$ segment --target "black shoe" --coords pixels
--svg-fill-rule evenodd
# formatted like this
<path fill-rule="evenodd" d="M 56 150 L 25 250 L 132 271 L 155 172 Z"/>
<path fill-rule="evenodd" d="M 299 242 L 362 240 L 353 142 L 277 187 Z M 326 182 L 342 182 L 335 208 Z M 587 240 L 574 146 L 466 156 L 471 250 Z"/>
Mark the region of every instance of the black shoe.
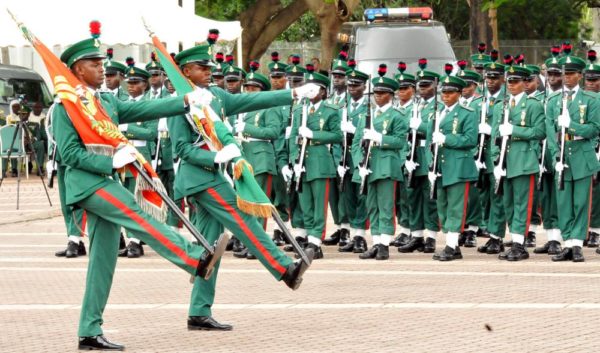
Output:
<path fill-rule="evenodd" d="M 76 258 L 76 257 L 86 255 L 86 251 L 84 243 L 81 241 L 77 243 L 73 241 L 69 241 L 66 249 L 59 251 L 55 252 L 55 256 L 59 257 Z"/>
<path fill-rule="evenodd" d="M 481 253 L 492 254 L 498 254 L 504 251 L 505 249 L 503 244 L 502 243 L 501 239 L 488 238 L 490 239 L 484 245 L 479 247 L 477 251 Z"/>
<path fill-rule="evenodd" d="M 241 252 L 245 247 L 243 243 L 238 239 L 236 237 L 232 237 L 234 240 L 232 248 L 233 253 L 234 252 Z"/>
<path fill-rule="evenodd" d="M 187 326 L 188 330 L 195 330 L 218 331 L 231 331 L 233 328 L 233 326 L 228 324 L 223 324 L 216 321 L 213 317 L 209 316 L 189 316 L 187 322 Z"/>
<path fill-rule="evenodd" d="M 119 250 L 122 250 L 126 248 L 126 245 L 123 233 L 120 234 L 119 246 Z"/>
<path fill-rule="evenodd" d="M 458 246 L 464 246 L 466 239 L 466 237 L 467 231 L 459 233 Z"/>
<path fill-rule="evenodd" d="M 368 250 L 368 248 L 366 240 L 361 236 L 356 236 L 354 239 L 354 246 L 353 253 L 363 253 Z"/>
<path fill-rule="evenodd" d="M 340 235 L 339 246 L 344 246 L 351 242 L 350 237 L 350 233 L 348 229 L 342 228 L 340 232 Z"/>
<path fill-rule="evenodd" d="M 273 242 L 274 242 L 276 246 L 280 246 L 285 245 L 285 241 L 283 240 L 284 236 L 282 231 L 278 229 L 275 229 L 273 233 Z"/>
<path fill-rule="evenodd" d="M 102 350 L 123 351 L 126 346 L 111 342 L 102 335 L 97 336 L 85 337 L 79 337 L 78 348 L 80 350 Z"/>
<path fill-rule="evenodd" d="M 333 245 L 337 245 L 339 243 L 341 235 L 341 229 L 338 229 L 327 238 L 323 240 L 323 245 L 329 246 Z"/>
<path fill-rule="evenodd" d="M 408 244 L 409 235 L 408 235 L 404 233 L 400 233 L 397 237 L 390 242 L 390 246 L 399 247 L 405 245 L 407 242 Z"/>
<path fill-rule="evenodd" d="M 381 245 L 383 244 L 377 244 L 379 245 L 375 259 L 378 260 L 388 260 L 389 258 L 389 246 Z"/>
<path fill-rule="evenodd" d="M 448 246 L 444 246 L 446 247 L 441 251 L 433 255 L 433 259 L 435 260 L 442 261 L 451 261 L 457 259 L 461 259 L 463 258 L 459 247 L 453 248 Z"/>
<path fill-rule="evenodd" d="M 600 248 L 597 248 L 595 252 L 598 254 L 600 254 Z"/>
<path fill-rule="evenodd" d="M 381 244 L 375 244 L 367 251 L 362 253 L 359 255 L 359 259 L 372 259 L 376 258 L 380 245 Z"/>
<path fill-rule="evenodd" d="M 134 242 L 130 241 L 127 248 L 127 257 L 130 258 L 138 258 L 144 255 L 144 253 L 142 245 Z"/>
<path fill-rule="evenodd" d="M 517 261 L 524 260 L 529 258 L 529 254 L 526 249 L 526 247 L 522 244 L 517 243 L 513 242 L 513 246 L 512 244 L 511 250 L 507 255 L 507 256 L 506 260 L 511 261 Z"/>
<path fill-rule="evenodd" d="M 360 236 L 355 236 L 352 241 L 348 242 L 346 245 L 342 246 L 340 245 L 339 249 L 338 247 L 338 252 L 353 252 L 355 247 L 357 237 L 359 237 Z"/>
<path fill-rule="evenodd" d="M 233 256 L 237 258 L 246 258 L 248 254 L 249 253 L 247 248 L 245 247 L 242 248 L 238 250 L 240 251 L 237 251 L 233 252 Z"/>
<path fill-rule="evenodd" d="M 467 230 L 469 231 L 464 232 L 465 234 L 465 238 L 464 247 L 470 248 L 475 247 L 476 247 L 477 243 L 476 238 L 476 233 L 473 231 Z"/>
<path fill-rule="evenodd" d="M 221 258 L 225 251 L 226 246 L 228 242 L 229 236 L 223 232 L 215 242 L 213 246 L 214 248 L 214 252 L 211 256 L 208 251 L 204 251 L 199 260 L 196 275 L 201 277 L 207 280 L 211 277 L 216 263 Z"/>
<path fill-rule="evenodd" d="M 485 229 L 479 228 L 477 232 L 476 233 L 476 237 L 482 237 L 489 238 L 490 236 L 489 232 Z"/>
<path fill-rule="evenodd" d="M 529 231 L 525 239 L 525 246 L 529 248 L 535 248 L 536 244 L 536 233 L 531 231 Z"/>
<path fill-rule="evenodd" d="M 256 256 L 249 251 L 247 251 L 246 258 L 247 259 L 252 260 L 256 260 L 257 258 Z"/>
<path fill-rule="evenodd" d="M 590 248 L 599 247 L 600 243 L 600 235 L 597 233 L 593 232 L 589 232 L 589 234 L 587 246 L 588 247 Z"/>
<path fill-rule="evenodd" d="M 535 248 L 533 252 L 537 254 L 543 254 L 556 255 L 560 253 L 561 251 L 561 246 L 559 242 L 554 240 L 552 241 L 547 242 L 541 247 Z"/>
<path fill-rule="evenodd" d="M 233 238 L 230 238 L 228 242 L 225 250 L 228 251 L 232 251 L 235 241 L 235 237 L 231 237 Z"/>
<path fill-rule="evenodd" d="M 303 248 L 305 248 L 306 247 L 307 239 L 308 238 L 302 237 L 295 237 L 295 239 L 299 245 Z M 290 244 L 283 247 L 283 250 L 287 252 L 294 252 L 294 249 L 292 245 Z"/>
<path fill-rule="evenodd" d="M 434 253 L 436 248 L 436 239 L 429 237 L 425 239 L 423 250 L 424 253 Z"/>
<path fill-rule="evenodd" d="M 564 248 L 560 253 L 552 257 L 551 260 L 555 262 L 568 261 L 572 260 L 573 258 L 573 253 L 572 248 Z"/>
<path fill-rule="evenodd" d="M 322 249 L 321 247 L 309 242 L 310 243 L 307 243 L 305 247 L 305 251 L 309 249 L 311 249 L 314 254 L 313 259 L 321 259 L 323 258 L 323 254 Z M 299 258 L 298 254 L 296 254 L 296 258 Z"/>
<path fill-rule="evenodd" d="M 302 282 L 303 278 L 302 277 L 304 273 L 309 267 L 314 257 L 314 250 L 311 248 L 307 248 L 305 251 L 307 257 L 309 261 L 309 264 L 304 263 L 301 259 L 297 260 L 289 265 L 285 273 L 282 278 L 284 282 L 289 288 L 293 290 L 297 290 Z"/>
<path fill-rule="evenodd" d="M 405 245 L 398 248 L 398 252 L 403 253 L 411 253 L 415 251 L 416 250 L 420 252 L 424 251 L 424 238 L 422 237 L 411 237 L 410 241 Z"/>
<path fill-rule="evenodd" d="M 585 260 L 582 252 L 582 248 L 578 246 L 573 246 L 572 249 L 572 261 L 575 262 L 584 262 Z"/>

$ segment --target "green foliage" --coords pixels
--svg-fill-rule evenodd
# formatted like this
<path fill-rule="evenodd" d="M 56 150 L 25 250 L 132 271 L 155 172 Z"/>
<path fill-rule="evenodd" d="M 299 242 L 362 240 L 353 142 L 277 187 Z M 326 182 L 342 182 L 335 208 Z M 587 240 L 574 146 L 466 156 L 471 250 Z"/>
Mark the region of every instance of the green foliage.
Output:
<path fill-rule="evenodd" d="M 301 16 L 299 20 L 294 23 L 280 35 L 278 36 L 277 40 L 282 40 L 291 42 L 308 41 L 312 39 L 318 38 L 320 35 L 320 30 L 319 25 L 313 13 L 309 11 Z"/>
<path fill-rule="evenodd" d="M 245 10 L 249 6 L 253 4 L 257 0 L 229 0 L 225 1 L 205 0 L 195 0 L 195 6 L 196 14 L 200 16 L 216 20 L 226 21 L 237 20 L 241 12 Z"/>

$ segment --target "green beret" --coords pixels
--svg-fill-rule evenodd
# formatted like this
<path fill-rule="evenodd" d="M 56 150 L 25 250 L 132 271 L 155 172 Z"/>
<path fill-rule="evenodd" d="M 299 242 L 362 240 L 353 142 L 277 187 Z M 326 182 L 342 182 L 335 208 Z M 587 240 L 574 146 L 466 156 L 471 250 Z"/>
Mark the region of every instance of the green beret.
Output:
<path fill-rule="evenodd" d="M 368 82 L 369 77 L 367 74 L 360 71 L 353 69 L 351 69 L 345 72 L 348 79 L 348 84 L 359 84 L 366 83 L 367 80 Z"/>
<path fill-rule="evenodd" d="M 212 60 L 212 47 L 209 45 L 199 45 L 182 51 L 175 56 L 175 61 L 179 63 L 180 66 L 183 66 L 189 63 L 197 63 L 203 66 L 215 66 Z"/>
<path fill-rule="evenodd" d="M 325 88 L 329 87 L 330 81 L 328 77 L 322 74 L 316 72 L 312 72 L 310 73 L 306 73 L 305 75 L 305 79 L 307 83 L 313 83 Z"/>
<path fill-rule="evenodd" d="M 558 63 L 561 67 L 564 66 L 565 71 L 576 72 L 580 72 L 584 69 L 586 65 L 584 60 L 578 57 L 574 56 L 562 56 L 558 61 Z"/>
<path fill-rule="evenodd" d="M 119 73 L 124 75 L 127 69 L 127 66 L 123 64 L 113 60 L 106 60 L 104 64 L 104 66 L 106 74 L 114 74 Z"/>
<path fill-rule="evenodd" d="M 463 71 L 459 72 L 458 77 L 459 77 L 465 81 L 467 81 L 467 85 L 470 82 L 476 83 L 480 82 L 482 78 L 480 74 L 478 72 L 471 70 L 461 70 Z"/>
<path fill-rule="evenodd" d="M 127 68 L 126 75 L 126 81 L 146 81 L 150 78 L 150 73 L 143 69 L 133 66 Z"/>
<path fill-rule="evenodd" d="M 263 91 L 267 91 L 271 89 L 271 85 L 269 79 L 265 76 L 259 73 L 253 72 L 247 75 L 246 80 L 244 84 L 245 86 L 248 85 L 256 86 L 260 87 Z"/>
<path fill-rule="evenodd" d="M 441 88 L 442 92 L 447 91 L 459 91 L 466 87 L 467 86 L 467 82 L 460 78 L 456 76 L 444 76 L 441 80 Z"/>
<path fill-rule="evenodd" d="M 507 79 L 523 79 L 527 78 L 531 75 L 531 71 L 525 67 L 514 65 L 510 65 L 507 70 L 506 68 L 507 75 Z"/>
<path fill-rule="evenodd" d="M 100 52 L 100 43 L 98 39 L 93 38 L 89 38 L 78 42 L 74 44 L 64 51 L 59 59 L 64 63 L 70 68 L 76 61 L 84 59 L 103 59 L 107 56 Z"/>
<path fill-rule="evenodd" d="M 400 86 L 398 82 L 394 79 L 392 79 L 387 77 L 379 76 L 381 77 L 374 78 L 371 82 L 373 86 L 373 91 L 376 92 L 384 92 L 393 93 L 397 90 L 398 90 Z"/>

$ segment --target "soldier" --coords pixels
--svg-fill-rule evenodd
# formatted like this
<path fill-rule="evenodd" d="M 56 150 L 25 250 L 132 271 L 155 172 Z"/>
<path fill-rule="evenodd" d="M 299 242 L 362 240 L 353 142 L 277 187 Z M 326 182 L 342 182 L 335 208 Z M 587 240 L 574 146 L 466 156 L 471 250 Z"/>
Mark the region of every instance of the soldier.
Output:
<path fill-rule="evenodd" d="M 227 66 L 224 72 L 224 77 L 225 87 L 227 92 L 233 94 L 238 94 L 242 92 L 242 88 L 244 81 L 246 77 L 246 72 L 242 69 L 234 65 L 233 55 L 227 55 L 226 60 Z"/>
<path fill-rule="evenodd" d="M 590 227 L 587 242 L 587 246 L 591 248 L 599 246 L 600 236 L 600 191 L 598 175 L 595 175 L 592 191 L 592 206 L 590 220 Z M 589 62 L 586 66 L 584 74 L 585 89 L 586 91 L 596 93 L 597 97 L 600 92 L 600 65 L 596 64 L 596 52 L 593 50 L 589 50 L 587 55 Z M 598 150 L 598 146 L 596 146 L 597 157 L 599 155 Z M 600 253 L 597 249 L 596 253 Z"/>
<path fill-rule="evenodd" d="M 303 212 L 304 224 L 307 234 L 307 240 L 306 249 L 311 249 L 315 254 L 315 259 L 323 258 L 321 247 L 322 241 L 325 237 L 328 199 L 330 194 L 331 181 L 337 175 L 333 157 L 330 151 L 331 144 L 340 143 L 343 137 L 340 127 L 340 119 L 337 107 L 324 101 L 330 81 L 326 76 L 309 71 L 306 78 L 306 82 L 316 84 L 321 88 L 319 94 L 311 100 L 308 108 L 295 110 L 294 115 L 294 125 L 289 140 L 294 141 L 298 136 L 307 141 L 305 158 L 293 166 L 295 179 L 301 178 L 301 191 L 299 195 L 299 200 Z M 290 158 L 295 161 L 300 154 L 300 145 L 291 145 Z M 303 118 L 301 112 L 308 109 L 307 116 Z"/>
<path fill-rule="evenodd" d="M 212 75 L 212 82 L 218 87 L 222 89 L 225 89 L 224 84 L 225 84 L 224 77 L 224 73 L 223 73 L 226 68 L 226 64 L 224 62 L 224 54 L 221 52 L 219 52 L 215 54 L 215 60 L 216 64 L 213 68 Z"/>
<path fill-rule="evenodd" d="M 590 201 L 592 186 L 592 176 L 600 170 L 600 164 L 594 152 L 594 147 L 600 131 L 600 112 L 598 106 L 598 101 L 594 93 L 584 91 L 579 85 L 582 71 L 585 67 L 585 61 L 570 54 L 569 47 L 564 56 L 560 58 L 558 63 L 564 73 L 562 80 L 564 85 L 561 93 L 554 94 L 549 98 L 547 110 L 548 145 L 557 175 L 558 189 L 557 195 L 558 213 L 558 221 L 564 243 L 563 249 L 561 253 L 552 257 L 552 261 L 567 261 L 580 262 L 584 261 L 582 250 L 583 242 L 587 236 L 590 218 Z"/>
<path fill-rule="evenodd" d="M 485 53 L 487 46 L 485 43 L 478 43 L 478 53 L 470 56 L 472 66 L 475 71 L 478 75 L 483 76 L 484 72 L 484 65 L 492 61 L 490 55 Z"/>
<path fill-rule="evenodd" d="M 250 250 L 277 280 L 283 280 L 291 289 L 297 289 L 308 266 L 300 261 L 294 262 L 275 246 L 256 219 L 238 208 L 235 192 L 221 172 L 221 166 L 242 155 L 236 144 L 231 143 L 218 152 L 210 151 L 208 146 L 198 131 L 196 124 L 192 125 L 186 116 L 182 115 L 168 120 L 170 134 L 176 153 L 182 161 L 175 179 L 175 199 L 186 197 L 193 210 L 192 222 L 209 241 L 219 238 L 225 227 Z M 317 95 L 317 88 L 311 85 L 306 87 L 296 88 L 293 92 L 286 90 L 248 94 L 230 94 L 219 88 L 210 84 L 212 63 L 209 45 L 201 45 L 180 52 L 176 57 L 184 75 L 194 84 L 196 92 L 210 92 L 210 107 L 216 112 L 220 112 L 224 115 L 233 116 L 245 111 L 252 111 L 291 103 L 293 96 L 304 97 Z M 217 322 L 212 316 L 211 309 L 214 299 L 217 274 L 219 263 L 217 260 L 214 274 L 210 279 L 196 278 L 191 295 L 188 322 L 188 330 L 231 330 L 233 326 Z M 311 261 L 314 254 L 311 250 L 307 250 L 307 255 Z"/>
<path fill-rule="evenodd" d="M 437 154 L 434 149 L 433 163 L 434 169 L 429 172 L 428 177 L 431 186 L 436 187 L 437 197 L 437 208 L 443 231 L 446 235 L 446 245 L 443 250 L 433 255 L 433 260 L 448 261 L 463 258 L 458 243 L 459 235 L 464 229 L 471 182 L 476 181 L 478 174 L 473 157 L 473 150 L 477 142 L 477 122 L 472 109 L 459 104 L 462 89 L 466 86 L 466 82 L 455 76 L 447 76 L 441 79 L 442 100 L 444 105 L 443 110 L 440 115 L 429 120 L 428 137 L 432 143 L 437 145 Z M 452 70 L 451 64 L 447 74 Z"/>
<path fill-rule="evenodd" d="M 353 181 L 358 183 L 367 190 L 366 204 L 369 217 L 373 246 L 367 251 L 359 255 L 360 259 L 388 260 L 389 256 L 389 244 L 395 232 L 395 215 L 397 184 L 404 181 L 402 166 L 404 159 L 401 155 L 402 151 L 407 151 L 405 146 L 408 129 L 408 120 L 402 118 L 400 111 L 393 107 L 392 103 L 395 93 L 399 86 L 397 80 L 384 77 L 388 68 L 383 63 L 378 70 L 379 78 L 374 78 L 371 83 L 376 107 L 370 113 L 369 119 L 361 119 L 352 145 L 353 164 L 358 166 L 358 170 L 353 177 Z M 367 144 L 361 147 L 363 141 Z"/>
<path fill-rule="evenodd" d="M 511 234 L 512 242 L 510 250 L 499 255 L 499 260 L 518 261 L 529 258 L 529 254 L 524 246 L 525 236 L 528 232 L 533 208 L 533 199 L 539 168 L 538 160 L 539 144 L 545 136 L 544 116 L 543 107 L 538 99 L 527 97 L 523 80 L 530 75 L 530 70 L 520 66 L 512 65 L 506 68 L 507 89 L 511 96 L 505 98 L 509 104 L 497 105 L 494 109 L 494 129 L 492 135 L 493 140 L 501 136 L 504 144 L 499 149 L 496 145 L 497 155 L 504 153 L 503 159 L 499 159 L 493 171 L 496 183 L 501 182 L 502 192 L 498 191 L 496 193 L 502 193 L 506 220 Z"/>
<path fill-rule="evenodd" d="M 362 253 L 367 250 L 367 244 L 365 238 L 365 233 L 367 226 L 367 218 L 368 214 L 366 204 L 366 196 L 360 193 L 360 183 L 351 181 L 353 174 L 357 172 L 358 165 L 355 164 L 351 148 L 354 142 L 356 129 L 366 117 L 369 96 L 365 95 L 366 83 L 370 77 L 366 74 L 355 69 L 354 60 L 350 60 L 351 68 L 347 73 L 348 93 L 350 97 L 350 101 L 347 107 L 348 111 L 346 120 L 342 120 L 341 125 L 341 129 L 346 135 L 347 150 L 346 153 L 346 166 L 338 165 L 338 176 L 344 180 L 344 191 L 340 193 L 341 200 L 340 204 L 345 205 L 351 229 L 352 240 L 345 245 L 338 248 L 338 252 L 345 252 Z"/>
<path fill-rule="evenodd" d="M 121 83 L 125 76 L 125 72 L 127 71 L 127 66 L 123 65 L 123 64 L 113 60 L 113 48 L 108 48 L 106 52 L 106 56 L 107 58 L 104 64 L 105 72 L 105 81 L 106 91 L 111 93 L 120 100 L 125 101 L 129 99 L 129 94 L 121 87 Z"/>
<path fill-rule="evenodd" d="M 417 135 L 414 161 L 407 159 L 405 163 L 405 167 L 408 173 L 413 172 L 413 185 L 408 187 L 408 202 L 410 206 L 410 220 L 411 238 L 407 244 L 398 248 L 398 252 L 405 253 L 413 252 L 416 250 L 431 253 L 435 252 L 437 231 L 440 229 L 435 200 L 430 199 L 430 187 L 428 177 L 428 168 L 431 158 L 426 142 L 427 127 L 437 108 L 437 85 L 440 75 L 434 72 L 426 70 L 427 64 L 427 59 L 419 59 L 420 70 L 416 73 L 417 81 L 417 88 L 420 96 L 419 111 L 416 118 L 411 117 L 409 125 L 412 130 L 416 130 Z"/>

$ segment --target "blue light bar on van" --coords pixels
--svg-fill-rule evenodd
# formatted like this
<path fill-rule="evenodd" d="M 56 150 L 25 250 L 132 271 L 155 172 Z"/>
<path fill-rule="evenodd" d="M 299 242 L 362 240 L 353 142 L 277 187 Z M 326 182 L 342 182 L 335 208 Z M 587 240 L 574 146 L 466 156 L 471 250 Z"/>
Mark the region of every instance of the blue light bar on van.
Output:
<path fill-rule="evenodd" d="M 373 8 L 365 9 L 364 14 L 364 20 L 369 22 L 380 21 L 394 20 L 403 19 L 415 19 L 428 20 L 432 19 L 433 12 L 430 7 L 419 7 L 415 8 Z"/>

